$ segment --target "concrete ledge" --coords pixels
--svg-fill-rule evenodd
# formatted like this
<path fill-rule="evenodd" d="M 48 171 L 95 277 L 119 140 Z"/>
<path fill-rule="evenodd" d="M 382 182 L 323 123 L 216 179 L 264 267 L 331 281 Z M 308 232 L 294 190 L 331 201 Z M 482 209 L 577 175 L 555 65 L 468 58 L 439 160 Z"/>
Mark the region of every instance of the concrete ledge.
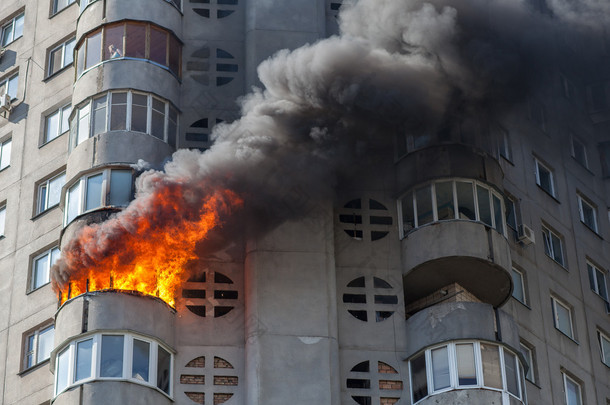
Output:
<path fill-rule="evenodd" d="M 465 302 L 454 302 L 450 303 L 440 304 L 424 309 L 408 319 L 406 325 L 407 358 L 423 349 L 443 342 L 467 339 L 489 341 L 502 343 L 519 354 L 519 343 L 518 326 L 511 317 L 502 311 L 498 311 L 498 320 L 492 306 L 488 304 Z M 499 323 L 499 334 L 496 336 L 496 327 Z M 454 403 L 450 401 L 445 403 Z"/>
<path fill-rule="evenodd" d="M 407 305 L 451 283 L 458 283 L 482 301 L 500 307 L 510 296 L 512 289 L 510 246 L 505 237 L 496 231 L 481 223 L 470 221 L 454 220 L 433 223 L 417 229 L 406 236 L 402 241 L 402 258 L 405 301 Z"/>
<path fill-rule="evenodd" d="M 130 382 L 122 381 L 95 381 L 82 384 L 60 394 L 53 402 L 54 405 L 79 405 L 81 404 L 96 405 L 134 403 L 152 405 L 164 405 L 173 404 L 172 400 L 154 388 Z"/>
<path fill-rule="evenodd" d="M 464 405 L 478 404 L 493 405 L 502 405 L 502 392 L 483 389 L 462 389 L 441 393 L 436 395 L 432 395 L 418 403 L 418 405 L 437 405 L 441 404 Z"/>

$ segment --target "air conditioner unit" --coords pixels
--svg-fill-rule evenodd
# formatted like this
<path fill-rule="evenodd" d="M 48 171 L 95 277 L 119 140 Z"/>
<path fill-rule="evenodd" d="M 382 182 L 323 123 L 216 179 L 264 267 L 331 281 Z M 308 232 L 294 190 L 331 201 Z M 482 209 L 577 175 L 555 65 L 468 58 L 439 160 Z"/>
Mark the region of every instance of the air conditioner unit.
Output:
<path fill-rule="evenodd" d="M 518 228 L 518 238 L 524 245 L 528 245 L 534 243 L 535 243 L 535 236 L 533 230 L 527 226 L 523 224 L 521 224 Z"/>
<path fill-rule="evenodd" d="M 10 112 L 11 110 L 11 96 L 8 94 L 3 94 L 1 95 L 0 96 L 0 112 Z"/>

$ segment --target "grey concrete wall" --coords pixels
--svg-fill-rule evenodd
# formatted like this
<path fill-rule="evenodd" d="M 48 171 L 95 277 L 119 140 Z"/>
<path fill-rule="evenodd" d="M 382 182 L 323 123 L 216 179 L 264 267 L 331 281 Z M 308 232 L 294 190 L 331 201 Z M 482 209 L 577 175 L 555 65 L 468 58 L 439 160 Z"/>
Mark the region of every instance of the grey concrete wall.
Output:
<path fill-rule="evenodd" d="M 490 405 L 503 405 L 502 392 L 480 389 L 467 389 L 465 390 L 458 390 L 446 392 L 436 395 L 431 396 L 418 403 L 420 404 L 425 405 L 447 404 L 460 405 L 481 404 Z"/>
<path fill-rule="evenodd" d="M 86 404 L 97 405 L 129 402 L 156 405 L 166 405 L 174 403 L 169 398 L 154 388 L 130 382 L 110 381 L 95 381 L 78 386 L 59 395 L 52 403 L 56 405 L 73 405 Z"/>

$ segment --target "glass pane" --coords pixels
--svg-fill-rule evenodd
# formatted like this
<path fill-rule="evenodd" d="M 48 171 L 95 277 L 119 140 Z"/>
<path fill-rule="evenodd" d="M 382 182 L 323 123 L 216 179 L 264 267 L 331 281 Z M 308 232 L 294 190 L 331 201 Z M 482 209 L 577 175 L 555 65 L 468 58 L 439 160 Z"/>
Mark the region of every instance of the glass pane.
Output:
<path fill-rule="evenodd" d="M 118 335 L 102 335 L 101 361 L 100 362 L 100 377 L 122 377 L 123 363 L 123 348 L 124 336 Z"/>
<path fill-rule="evenodd" d="M 59 135 L 59 122 L 60 116 L 59 111 L 47 117 L 45 136 L 45 143 L 55 138 Z"/>
<path fill-rule="evenodd" d="M 128 170 L 111 170 L 110 195 L 109 194 L 110 201 L 110 205 L 115 206 L 124 206 L 128 205 L 132 197 L 132 173 Z"/>
<path fill-rule="evenodd" d="M 104 60 L 115 58 L 119 58 L 123 56 L 123 46 L 124 24 L 122 23 L 118 25 L 108 26 L 105 28 L 104 49 Z"/>
<path fill-rule="evenodd" d="M 38 194 L 38 213 L 42 212 L 46 210 L 47 204 L 47 185 L 46 183 L 39 185 Z"/>
<path fill-rule="evenodd" d="M 2 36 L 2 45 L 4 46 L 12 42 L 13 36 L 13 32 L 12 28 L 13 26 L 12 22 L 7 25 L 3 27 Z"/>
<path fill-rule="evenodd" d="M 59 248 L 53 248 L 51 251 L 51 266 L 55 264 L 57 260 L 60 256 L 60 252 Z"/>
<path fill-rule="evenodd" d="M 125 56 L 144 59 L 146 56 L 145 49 L 146 51 L 146 25 L 142 24 L 132 23 L 127 23 L 126 29 L 125 50 Z"/>
<path fill-rule="evenodd" d="M 522 344 L 520 344 L 520 350 L 524 357 L 525 359 L 527 367 L 528 365 L 528 370 L 526 376 L 525 376 L 528 380 L 533 381 L 533 362 L 531 350 Z"/>
<path fill-rule="evenodd" d="M 401 200 L 402 206 L 403 226 L 404 234 L 415 228 L 414 215 L 413 198 L 413 194 L 409 193 Z"/>
<path fill-rule="evenodd" d="M 76 39 L 72 39 L 74 40 L 71 40 L 65 44 L 64 55 L 64 61 L 63 65 L 64 67 L 72 64 L 73 62 L 73 55 L 74 47 L 76 43 Z"/>
<path fill-rule="evenodd" d="M 170 104 L 169 111 L 168 128 L 167 141 L 170 146 L 175 147 L 176 143 L 177 129 L 177 125 L 178 115 L 177 110 L 175 110 Z"/>
<path fill-rule="evenodd" d="M 76 354 L 76 359 L 75 382 L 84 379 L 91 377 L 92 355 L 93 339 L 88 339 L 77 343 Z"/>
<path fill-rule="evenodd" d="M 61 195 L 61 189 L 65 183 L 65 174 L 63 174 L 49 181 L 49 185 L 48 196 L 48 201 L 47 208 L 53 207 L 59 203 Z"/>
<path fill-rule="evenodd" d="M 418 223 L 418 227 L 433 221 L 432 205 L 431 190 L 430 186 L 426 186 L 426 187 L 416 190 L 417 217 Z"/>
<path fill-rule="evenodd" d="M 504 230 L 503 217 L 501 200 L 495 195 L 492 194 L 493 207 L 494 213 L 495 228 L 499 233 L 504 234 Z"/>
<path fill-rule="evenodd" d="M 562 305 L 555 301 L 556 316 L 557 328 L 561 331 L 568 336 L 572 337 L 571 327 L 570 314 L 569 310 Z"/>
<path fill-rule="evenodd" d="M 37 364 L 49 358 L 54 345 L 54 327 L 49 327 L 39 333 L 38 338 Z"/>
<path fill-rule="evenodd" d="M 477 194 L 479 210 L 479 215 L 480 221 L 486 224 L 491 226 L 491 212 L 490 203 L 489 190 L 478 185 L 477 184 L 476 190 L 477 188 Z"/>
<path fill-rule="evenodd" d="M 6 211 L 6 207 L 0 207 L 0 235 L 4 235 L 5 233 L 5 225 Z"/>
<path fill-rule="evenodd" d="M 452 182 L 440 182 L 435 184 L 436 192 L 437 211 L 439 220 L 454 219 L 455 217 L 453 198 L 453 189 Z"/>
<path fill-rule="evenodd" d="M 135 339 L 133 341 L 133 345 L 132 378 L 144 381 L 149 381 L 149 360 L 150 344 L 147 342 Z"/>
<path fill-rule="evenodd" d="M 513 286 L 514 286 L 512 295 L 521 302 L 525 303 L 524 296 L 523 285 L 521 273 L 513 269 L 512 270 L 512 274 Z"/>
<path fill-rule="evenodd" d="M 49 71 L 48 74 L 50 75 L 58 71 L 62 68 L 62 55 L 63 47 L 59 47 L 59 48 L 55 50 L 50 53 L 49 67 Z"/>
<path fill-rule="evenodd" d="M 159 346 L 158 349 L 157 374 L 157 387 L 169 395 L 170 379 L 170 363 L 171 357 L 170 353 L 165 350 Z"/>
<path fill-rule="evenodd" d="M 507 386 L 507 390 L 512 394 L 520 398 L 519 388 L 518 383 L 518 379 L 516 363 L 516 356 L 504 350 L 504 361 L 506 378 Z"/>
<path fill-rule="evenodd" d="M 552 194 L 552 181 L 550 172 L 540 165 L 538 164 L 539 185 L 545 190 L 548 192 Z"/>
<path fill-rule="evenodd" d="M 22 15 L 15 19 L 15 23 L 14 34 L 13 38 L 16 39 L 22 36 L 23 32 L 24 16 Z"/>
<path fill-rule="evenodd" d="M 148 98 L 146 95 L 136 94 L 132 94 L 131 131 L 147 133 L 147 102 Z"/>
<path fill-rule="evenodd" d="M 86 193 L 86 200 L 85 209 L 86 211 L 102 206 L 102 189 L 103 175 L 99 174 L 87 178 Z"/>
<path fill-rule="evenodd" d="M 458 208 L 458 215 L 460 219 L 464 219 L 475 220 L 476 218 L 475 213 L 475 209 L 473 191 L 473 184 L 468 182 L 461 182 L 457 181 L 456 185 Z"/>
<path fill-rule="evenodd" d="M 413 395 L 413 402 L 416 402 L 428 395 L 427 382 L 426 372 L 425 355 L 421 354 L 413 359 L 410 363 L 411 373 L 411 387 Z"/>
<path fill-rule="evenodd" d="M 180 68 L 181 48 L 182 47 L 178 41 L 174 36 L 170 34 L 169 53 L 169 67 L 171 71 L 179 77 L 181 76 Z"/>
<path fill-rule="evenodd" d="M 433 378 L 434 384 L 434 390 L 439 390 L 450 386 L 450 378 L 449 369 L 448 350 L 446 346 L 441 348 L 432 350 L 431 352 L 432 358 Z"/>
<path fill-rule="evenodd" d="M 598 290 L 598 294 L 605 299 L 608 300 L 605 278 L 604 274 L 600 271 L 596 269 L 595 272 Z"/>
<path fill-rule="evenodd" d="M 107 96 L 104 96 L 93 100 L 93 135 L 105 132 L 106 131 L 107 109 L 106 111 L 107 101 Z"/>
<path fill-rule="evenodd" d="M 83 43 L 79 49 L 77 51 L 77 78 L 83 72 L 84 68 L 84 59 L 85 53 L 84 48 L 85 50 L 84 43 Z"/>
<path fill-rule="evenodd" d="M 477 382 L 474 359 L 474 350 L 472 344 L 458 344 L 456 347 L 456 351 L 458 370 L 458 383 L 460 386 L 467 385 L 477 385 Z"/>
<path fill-rule="evenodd" d="M 13 99 L 17 97 L 18 84 L 19 76 L 15 75 L 8 80 L 8 88 L 7 92 L 11 97 Z"/>
<path fill-rule="evenodd" d="M 167 38 L 168 34 L 164 31 L 163 31 L 151 26 L 150 31 L 150 55 L 149 59 L 162 65 L 167 67 Z"/>
<path fill-rule="evenodd" d="M 28 368 L 34 365 L 34 357 L 33 359 L 34 347 L 35 335 L 31 335 L 27 337 L 27 350 L 25 362 L 25 367 Z"/>
<path fill-rule="evenodd" d="M 68 205 L 67 210 L 67 216 L 66 219 L 68 224 L 79 214 L 80 210 L 80 181 L 74 185 L 74 186 L 70 188 L 68 192 L 67 205 Z"/>
<path fill-rule="evenodd" d="M 1 145 L 0 152 L 0 169 L 4 169 L 4 168 L 9 166 L 10 162 L 11 150 L 11 140 L 5 142 Z"/>
<path fill-rule="evenodd" d="M 68 132 L 69 128 L 69 117 L 71 113 L 72 109 L 71 105 L 64 107 L 62 111 L 62 116 L 60 133 Z"/>
<path fill-rule="evenodd" d="M 78 127 L 78 134 L 77 145 L 89 138 L 89 131 L 90 109 L 90 104 L 87 104 L 79 110 Z"/>
<path fill-rule="evenodd" d="M 553 256 L 554 260 L 561 264 L 563 264 L 563 260 L 562 247 L 561 241 L 555 234 L 551 233 L 550 238 L 551 236 L 551 242 L 553 250 Z"/>
<path fill-rule="evenodd" d="M 500 369 L 499 347 L 494 345 L 481 344 L 481 354 L 483 370 L 484 384 L 485 386 L 493 388 L 502 389 L 503 384 L 502 381 L 502 377 Z"/>
<path fill-rule="evenodd" d="M 165 103 L 162 101 L 153 97 L 152 100 L 152 108 L 151 131 L 151 135 L 152 135 L 164 141 L 165 123 Z"/>
<path fill-rule="evenodd" d="M 580 391 L 580 387 L 576 383 L 569 379 L 565 378 L 566 383 L 566 387 L 567 405 L 582 405 Z"/>
<path fill-rule="evenodd" d="M 609 340 L 604 336 L 600 336 L 601 338 L 601 345 L 602 349 L 603 357 L 605 364 L 610 366 L 610 340 Z"/>
<path fill-rule="evenodd" d="M 58 393 L 64 389 L 68 384 L 69 355 L 69 347 L 61 352 L 58 356 L 57 361 L 56 384 L 56 390 Z"/>
<path fill-rule="evenodd" d="M 112 93 L 112 98 L 111 121 L 110 130 L 126 130 L 127 108 L 127 93 Z"/>
<path fill-rule="evenodd" d="M 506 199 L 507 204 L 506 209 L 506 221 L 507 225 L 516 230 L 517 228 L 516 217 L 515 208 L 515 204 L 512 200 L 508 199 L 507 201 Z"/>
<path fill-rule="evenodd" d="M 87 69 L 97 64 L 101 61 L 101 41 L 102 37 L 101 35 L 101 31 L 99 31 L 92 35 L 87 38 L 87 48 L 86 63 L 85 68 Z"/>
<path fill-rule="evenodd" d="M 49 282 L 49 258 L 50 260 L 48 253 L 42 257 L 36 259 L 34 266 L 34 275 L 33 280 L 34 278 L 33 288 L 35 289 Z"/>

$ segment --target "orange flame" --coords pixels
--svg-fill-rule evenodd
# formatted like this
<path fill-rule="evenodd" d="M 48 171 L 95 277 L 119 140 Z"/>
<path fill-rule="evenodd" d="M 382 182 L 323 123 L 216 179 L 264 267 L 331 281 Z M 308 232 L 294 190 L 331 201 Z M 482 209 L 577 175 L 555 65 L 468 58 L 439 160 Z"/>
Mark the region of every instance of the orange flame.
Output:
<path fill-rule="evenodd" d="M 234 208 L 241 206 L 243 202 L 236 194 L 229 190 L 217 190 L 207 197 L 196 212 L 185 212 L 184 195 L 179 187 L 163 187 L 150 198 L 144 201 L 135 201 L 142 206 L 129 207 L 117 217 L 104 223 L 87 226 L 62 250 L 61 264 L 70 271 L 68 283 L 53 282 L 62 302 L 85 292 L 105 289 L 130 290 L 159 297 L 170 305 L 175 307 L 175 298 L 180 286 L 188 276 L 185 269 L 186 264 L 197 257 L 195 251 L 196 243 L 206 238 L 211 229 L 222 225 L 222 217 Z M 109 227 L 120 232 L 105 232 Z M 168 217 L 160 220 L 160 216 Z"/>

